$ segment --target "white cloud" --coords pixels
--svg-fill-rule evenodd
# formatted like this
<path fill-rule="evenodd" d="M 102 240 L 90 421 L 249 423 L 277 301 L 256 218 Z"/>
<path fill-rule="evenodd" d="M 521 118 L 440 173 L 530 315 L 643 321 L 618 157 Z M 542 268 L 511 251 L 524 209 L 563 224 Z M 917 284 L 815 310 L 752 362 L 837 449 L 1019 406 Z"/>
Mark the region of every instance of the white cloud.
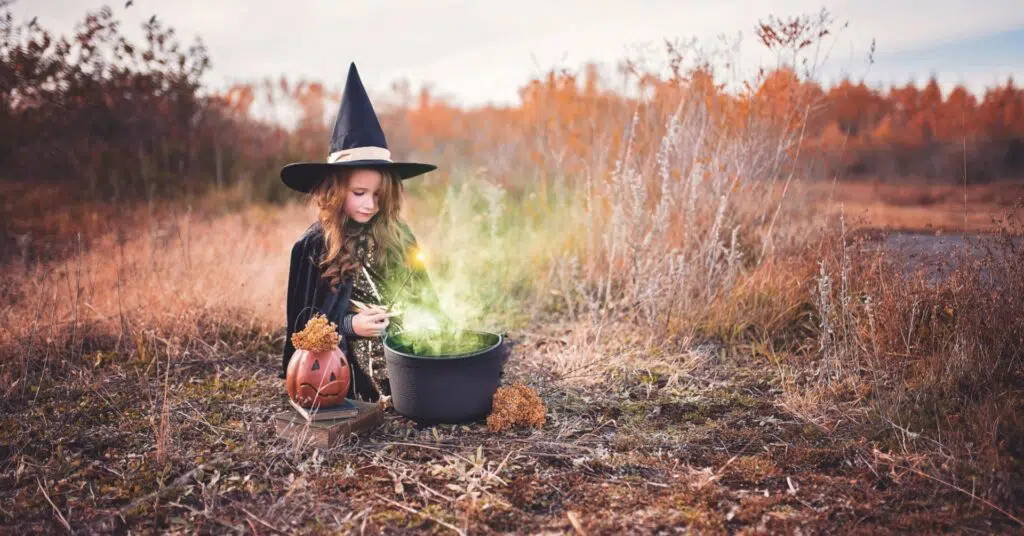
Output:
<path fill-rule="evenodd" d="M 271 76 L 308 77 L 340 87 L 349 61 L 356 61 L 368 87 L 382 89 L 396 79 L 407 78 L 416 86 L 426 81 L 467 103 L 514 100 L 517 88 L 539 70 L 558 65 L 574 68 L 588 60 L 612 63 L 622 58 L 630 46 L 646 42 L 658 45 L 663 38 L 698 37 L 706 44 L 719 34 L 744 34 L 739 61 L 745 73 L 773 58 L 757 44 L 751 31 L 758 20 L 771 12 L 782 16 L 817 12 L 823 4 L 810 0 L 777 0 L 769 7 L 759 0 L 733 0 L 716 3 L 656 0 L 627 3 L 609 0 L 484 2 L 453 0 L 366 2 L 219 0 L 215 2 L 200 0 L 134 0 L 135 5 L 125 10 L 121 1 L 112 5 L 128 35 L 141 36 L 140 23 L 155 13 L 187 41 L 200 34 L 209 48 L 214 67 L 207 81 L 218 86 L 233 80 L 251 80 Z M 850 27 L 839 35 L 831 52 L 833 59 L 851 64 L 854 75 L 872 38 L 877 39 L 879 56 L 1024 26 L 1024 9 L 1019 8 L 1020 0 L 934 0 L 925 4 L 915 0 L 842 0 L 826 5 L 838 21 L 850 21 Z M 68 0 L 36 0 L 16 3 L 13 8 L 19 17 L 39 16 L 42 26 L 66 33 L 90 5 Z"/>

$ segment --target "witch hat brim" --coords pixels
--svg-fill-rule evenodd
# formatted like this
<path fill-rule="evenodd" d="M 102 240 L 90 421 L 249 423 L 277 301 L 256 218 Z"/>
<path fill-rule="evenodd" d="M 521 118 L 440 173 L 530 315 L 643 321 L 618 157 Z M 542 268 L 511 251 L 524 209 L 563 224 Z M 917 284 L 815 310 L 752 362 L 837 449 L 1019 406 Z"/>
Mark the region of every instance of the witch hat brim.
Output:
<path fill-rule="evenodd" d="M 435 170 L 438 166 L 421 163 L 392 161 L 385 136 L 353 62 L 350 67 L 339 111 L 331 137 L 329 155 L 326 162 L 303 162 L 288 164 L 281 169 L 281 179 L 289 188 L 305 193 L 311 192 L 326 176 L 346 168 L 366 168 L 393 172 L 404 180 Z"/>
<path fill-rule="evenodd" d="M 435 165 L 407 162 L 394 162 L 368 159 L 334 163 L 314 162 L 301 162 L 289 164 L 283 167 L 281 171 L 281 179 L 290 188 L 305 193 L 309 193 L 326 177 L 344 168 L 365 168 L 395 172 L 402 180 L 412 178 L 437 169 Z"/>

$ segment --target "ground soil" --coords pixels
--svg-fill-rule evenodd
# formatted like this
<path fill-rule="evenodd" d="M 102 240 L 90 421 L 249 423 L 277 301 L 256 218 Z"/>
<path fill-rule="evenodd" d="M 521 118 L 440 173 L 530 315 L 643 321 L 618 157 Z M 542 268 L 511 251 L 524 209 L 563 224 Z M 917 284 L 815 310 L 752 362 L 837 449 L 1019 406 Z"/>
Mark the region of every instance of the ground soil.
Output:
<path fill-rule="evenodd" d="M 73 532 L 405 533 L 409 532 L 524 533 L 662 533 L 686 528 L 703 533 L 763 532 L 1013 532 L 1019 525 L 955 487 L 926 478 L 883 454 L 887 444 L 841 422 L 823 427 L 789 412 L 770 364 L 708 344 L 690 371 L 624 369 L 592 387 L 573 386 L 548 374 L 535 349 L 551 341 L 534 331 L 515 348 L 504 382 L 521 380 L 538 389 L 549 409 L 542 430 L 518 429 L 492 435 L 484 423 L 421 427 L 389 410 L 383 426 L 324 452 L 276 438 L 270 417 L 287 406 L 274 341 L 243 347 L 224 342 L 171 364 L 130 360 L 103 351 L 85 355 L 38 390 L 4 399 L 0 443 L 0 525 L 13 532 L 57 533 L 66 525 Z M 161 405 L 166 387 L 167 413 Z"/>

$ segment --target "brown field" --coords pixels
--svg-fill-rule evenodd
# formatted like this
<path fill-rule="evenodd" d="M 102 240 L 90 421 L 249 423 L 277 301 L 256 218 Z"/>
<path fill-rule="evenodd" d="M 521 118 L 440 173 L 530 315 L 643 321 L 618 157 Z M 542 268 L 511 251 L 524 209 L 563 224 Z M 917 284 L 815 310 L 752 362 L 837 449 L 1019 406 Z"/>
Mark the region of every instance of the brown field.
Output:
<path fill-rule="evenodd" d="M 1019 334 L 991 339 L 994 318 L 1009 326 L 1020 304 L 995 302 L 983 306 L 992 319 L 979 318 L 982 283 L 963 270 L 937 289 L 924 285 L 884 291 L 887 272 L 870 273 L 830 245 L 809 257 L 789 255 L 736 271 L 737 283 L 717 299 L 685 286 L 674 292 L 703 307 L 648 318 L 643 310 L 596 310 L 588 290 L 557 272 L 541 278 L 529 259 L 558 264 L 559 241 L 533 239 L 562 226 L 553 217 L 497 235 L 500 247 L 518 244 L 511 270 L 492 283 L 510 289 L 520 277 L 536 278 L 526 297 L 497 309 L 518 314 L 479 315 L 478 324 L 508 326 L 516 344 L 506 381 L 520 380 L 538 389 L 549 409 L 544 429 L 489 433 L 485 425 L 420 427 L 390 412 L 383 427 L 325 452 L 275 439 L 270 416 L 285 406 L 285 390 L 276 376 L 283 331 L 280 327 L 288 247 L 313 216 L 302 206 L 193 211 L 169 206 L 157 217 L 141 209 L 106 225 L 131 232 L 92 233 L 89 247 L 53 255 L 51 262 L 9 262 L 2 335 L 3 426 L 0 523 L 34 531 L 99 531 L 406 532 L 656 532 L 677 526 L 708 532 L 764 531 L 1004 531 L 1020 525 L 1020 438 Z M 437 200 L 417 198 L 407 212 L 429 249 L 463 256 L 476 280 L 491 266 L 464 250 L 494 236 L 457 233 L 430 215 Z M 917 196 L 940 199 L 926 207 L 906 207 L 909 190 L 840 184 L 835 198 L 888 209 L 945 210 L 938 188 Z M 832 279 L 830 329 L 882 330 L 826 339 L 814 312 L 823 310 L 818 258 Z M 839 291 L 841 279 L 879 297 L 869 315 L 847 308 Z M 466 194 L 444 198 L 455 221 L 474 220 Z M 991 207 L 993 190 L 971 190 L 968 201 Z M 524 223 L 524 207 L 508 200 L 503 217 Z M 1024 279 L 999 263 L 993 267 L 1016 290 Z M 924 304 L 908 317 L 902 303 L 939 303 L 937 317 Z M 955 365 L 963 350 L 985 361 Z M 910 371 L 900 364 L 909 351 L 916 363 Z M 918 325 L 907 342 L 895 333 Z"/>
<path fill-rule="evenodd" d="M 842 210 L 847 218 L 865 228 L 874 230 L 947 233 L 952 232 L 984 233 L 997 231 L 1008 227 L 1007 218 L 1012 217 L 1019 221 L 1024 214 L 1024 182 L 1020 181 L 968 186 L 921 184 L 911 182 L 851 181 L 827 182 L 823 181 L 808 186 L 809 195 L 817 210 L 836 216 Z"/>

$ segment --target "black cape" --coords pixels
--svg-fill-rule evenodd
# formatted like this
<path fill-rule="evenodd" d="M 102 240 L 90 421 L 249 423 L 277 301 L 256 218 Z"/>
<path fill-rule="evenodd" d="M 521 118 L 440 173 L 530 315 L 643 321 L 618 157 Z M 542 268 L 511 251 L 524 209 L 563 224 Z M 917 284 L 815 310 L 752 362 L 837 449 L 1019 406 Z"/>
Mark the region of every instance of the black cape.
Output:
<path fill-rule="evenodd" d="M 294 244 L 291 253 L 286 304 L 286 336 L 283 351 L 280 378 L 285 378 L 289 361 L 295 350 L 291 340 L 292 334 L 303 328 L 310 317 L 315 313 L 321 313 L 337 326 L 342 326 L 343 317 L 349 309 L 353 285 L 351 277 L 346 278 L 336 292 L 331 289 L 327 281 L 323 279 L 318 265 L 324 251 L 323 229 L 319 222 L 313 222 Z M 366 372 L 361 370 L 355 359 L 348 358 L 349 364 L 352 369 L 352 378 L 347 397 L 371 401 L 376 400 L 378 396 Z M 417 270 L 418 274 L 411 283 L 415 285 L 425 285 L 432 306 L 437 307 L 437 299 L 424 270 Z M 349 337 L 338 329 L 342 339 L 338 345 L 347 357 L 352 355 Z M 416 246 L 415 238 L 407 227 L 403 226 L 407 240 L 407 246 Z"/>

